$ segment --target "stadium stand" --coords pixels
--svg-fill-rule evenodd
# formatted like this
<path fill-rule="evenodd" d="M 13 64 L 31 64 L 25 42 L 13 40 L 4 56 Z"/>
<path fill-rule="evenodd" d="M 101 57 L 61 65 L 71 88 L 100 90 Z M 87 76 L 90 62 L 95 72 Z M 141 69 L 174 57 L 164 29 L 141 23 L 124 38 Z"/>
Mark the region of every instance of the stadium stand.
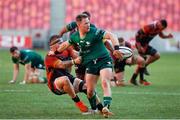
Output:
<path fill-rule="evenodd" d="M 84 0 L 86 1 L 78 0 L 66 0 L 66 6 L 67 4 L 66 11 L 66 23 L 68 23 L 73 20 L 76 15 L 84 10 L 90 11 L 92 14 L 92 23 L 96 23 L 97 26 L 100 26 L 106 29 L 115 30 L 136 30 L 141 26 L 154 20 L 162 18 L 166 18 L 169 24 L 169 29 L 175 31 L 179 31 L 180 29 L 180 23 L 179 25 L 180 18 L 180 14 L 179 16 L 180 10 L 180 0 L 155 0 L 151 1 L 147 0 L 123 0 L 119 1 L 115 0 Z"/>
<path fill-rule="evenodd" d="M 0 29 L 49 29 L 50 27 L 50 0 L 42 0 L 44 1 L 38 0 L 1 0 L 0 3 L 0 17 L 1 15 L 0 24 Z"/>

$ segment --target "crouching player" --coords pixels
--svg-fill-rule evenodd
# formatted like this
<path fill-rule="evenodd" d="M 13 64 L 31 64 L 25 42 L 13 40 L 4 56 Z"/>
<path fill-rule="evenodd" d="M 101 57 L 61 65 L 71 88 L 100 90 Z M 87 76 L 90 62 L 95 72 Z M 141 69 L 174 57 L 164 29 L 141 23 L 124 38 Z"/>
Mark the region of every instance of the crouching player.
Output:
<path fill-rule="evenodd" d="M 120 62 L 117 62 L 115 65 L 115 72 L 116 72 L 115 76 L 117 80 L 117 85 L 121 84 L 119 85 L 123 84 L 124 76 L 125 65 L 137 65 L 135 71 L 132 76 L 130 80 L 130 83 L 134 85 L 138 85 L 137 81 L 136 80 L 136 79 L 139 73 L 140 77 L 139 75 L 139 83 L 143 85 L 150 85 L 150 82 L 146 81 L 144 78 L 144 74 L 143 70 L 145 67 L 145 60 L 139 55 L 137 55 L 133 54 L 133 56 Z M 125 46 L 131 49 L 132 49 L 132 47 L 130 43 L 124 40 L 124 38 L 118 38 L 119 42 L 119 43 L 121 46 Z M 118 79 L 119 78 L 121 79 Z"/>
<path fill-rule="evenodd" d="M 134 55 L 133 53 L 132 57 L 128 58 L 126 58 L 122 60 L 116 59 L 112 54 L 112 57 L 114 61 L 114 72 L 115 70 L 114 78 L 111 82 L 111 86 L 112 84 L 114 87 L 114 82 L 116 86 L 123 86 L 125 85 L 124 81 L 124 77 L 125 73 L 124 75 L 125 67 L 127 65 L 133 65 L 137 64 L 137 67 L 132 77 L 133 78 L 134 78 L 134 81 L 131 81 L 132 79 L 130 81 L 132 84 L 137 85 L 138 85 L 136 81 L 136 78 L 139 73 L 141 77 L 140 78 L 142 77 L 142 73 L 143 74 L 141 69 L 145 67 L 145 63 L 144 59 L 140 56 L 138 55 Z M 130 48 L 131 48 L 131 44 L 123 39 L 124 38 L 118 38 L 118 39 L 120 46 L 124 46 Z M 108 42 L 110 41 L 106 41 L 105 46 L 106 44 L 106 46 L 111 53 L 112 50 L 111 43 Z M 144 78 L 143 80 L 145 81 Z M 133 77 L 134 75 L 135 77 Z"/>
<path fill-rule="evenodd" d="M 19 72 L 19 64 L 20 64 L 24 65 L 24 69 L 25 71 L 24 76 L 24 80 L 19 84 L 34 83 L 45 83 L 47 82 L 46 78 L 43 77 L 41 73 L 44 68 L 44 61 L 42 57 L 39 54 L 32 50 L 27 49 L 23 50 L 20 50 L 16 47 L 14 46 L 10 48 L 10 53 L 12 57 L 13 67 L 13 79 L 8 82 L 12 84 L 14 83 L 18 80 L 17 79 Z"/>

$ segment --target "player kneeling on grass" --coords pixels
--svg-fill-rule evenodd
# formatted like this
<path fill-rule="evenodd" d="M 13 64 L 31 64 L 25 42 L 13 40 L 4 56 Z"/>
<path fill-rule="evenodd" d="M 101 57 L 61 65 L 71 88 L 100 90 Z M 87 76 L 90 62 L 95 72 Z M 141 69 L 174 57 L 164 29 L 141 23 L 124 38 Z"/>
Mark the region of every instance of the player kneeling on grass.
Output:
<path fill-rule="evenodd" d="M 114 71 L 115 71 L 114 75 L 114 79 L 111 81 L 111 85 L 114 86 L 123 86 L 125 85 L 124 80 L 124 76 L 125 66 L 128 65 L 133 65 L 137 64 L 137 70 L 136 68 L 135 73 L 132 75 L 134 76 L 134 74 L 136 74 L 138 75 L 139 73 L 141 77 L 139 78 L 142 78 L 142 74 L 141 69 L 145 67 L 145 63 L 144 59 L 140 56 L 139 55 L 135 55 L 131 52 L 133 52 L 131 49 L 131 44 L 123 39 L 124 38 L 118 38 L 118 39 L 120 46 L 126 46 L 124 47 L 120 47 L 123 53 L 124 50 L 124 55 L 123 60 L 120 60 L 116 58 L 111 54 L 112 57 L 114 61 Z M 108 41 L 106 41 L 105 44 L 107 48 L 111 53 L 113 49 L 110 42 Z M 136 78 L 133 82 L 133 83 L 130 81 L 132 84 L 139 85 L 136 82 Z M 125 53 L 125 52 L 126 48 L 128 51 L 126 51 L 128 53 Z M 141 79 L 140 82 L 141 84 Z M 144 78 L 143 79 L 144 81 Z"/>
<path fill-rule="evenodd" d="M 121 83 L 122 80 L 123 82 L 124 76 L 125 65 L 137 65 L 137 66 L 134 73 L 133 74 L 130 80 L 130 84 L 131 83 L 135 85 L 139 85 L 138 84 L 136 80 L 136 78 L 138 74 L 140 75 L 139 79 L 139 83 L 145 85 L 150 85 L 150 81 L 149 83 L 148 81 L 144 79 L 144 74 L 143 70 L 145 67 L 145 61 L 140 55 L 136 55 L 134 54 L 129 58 L 125 59 L 122 61 L 118 63 L 117 64 L 117 65 L 115 63 L 115 72 L 116 72 L 115 76 L 118 82 L 118 80 L 119 80 L 121 81 L 117 83 Z M 130 43 L 126 41 L 122 38 L 118 38 L 119 42 L 121 46 L 125 46 L 131 49 L 132 49 L 132 47 Z M 117 66 L 118 64 L 120 66 Z M 118 79 L 119 77 L 120 79 Z"/>
<path fill-rule="evenodd" d="M 19 64 L 20 64 L 24 65 L 25 69 L 24 80 L 19 84 L 34 83 L 45 83 L 47 82 L 46 78 L 42 77 L 40 73 L 41 73 L 40 71 L 44 69 L 44 61 L 42 57 L 37 53 L 34 51 L 26 49 L 24 50 L 20 50 L 16 47 L 14 46 L 10 48 L 10 52 L 12 57 L 12 62 L 14 63 L 13 68 L 14 69 L 13 72 L 13 79 L 8 83 L 15 83 L 19 72 Z"/>

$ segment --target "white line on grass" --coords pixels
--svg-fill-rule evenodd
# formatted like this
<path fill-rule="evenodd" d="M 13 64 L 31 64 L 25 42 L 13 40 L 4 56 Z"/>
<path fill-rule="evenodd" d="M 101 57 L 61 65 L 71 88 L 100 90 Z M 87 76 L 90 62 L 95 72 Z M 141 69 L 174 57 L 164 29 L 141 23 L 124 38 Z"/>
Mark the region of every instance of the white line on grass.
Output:
<path fill-rule="evenodd" d="M 172 96 L 180 96 L 180 93 L 172 92 L 174 93 L 170 92 L 127 92 L 113 91 L 112 94 L 118 94 L 133 95 L 157 95 Z M 9 93 L 13 92 L 20 93 L 33 92 L 32 90 L 12 90 L 14 89 L 10 90 L 6 89 L 8 90 L 0 90 L 0 93 Z"/>
<path fill-rule="evenodd" d="M 162 95 L 169 96 L 167 95 L 172 96 L 172 95 L 175 96 L 180 96 L 180 93 L 176 93 L 172 92 L 174 93 L 168 92 L 119 92 L 115 91 L 117 92 L 112 92 L 112 94 L 121 94 L 134 95 Z"/>
<path fill-rule="evenodd" d="M 0 90 L 0 93 L 8 93 L 12 92 L 21 93 L 22 91 L 22 93 L 26 92 L 24 93 L 28 92 L 32 92 L 32 90 L 15 90 L 11 89 L 13 90 Z"/>

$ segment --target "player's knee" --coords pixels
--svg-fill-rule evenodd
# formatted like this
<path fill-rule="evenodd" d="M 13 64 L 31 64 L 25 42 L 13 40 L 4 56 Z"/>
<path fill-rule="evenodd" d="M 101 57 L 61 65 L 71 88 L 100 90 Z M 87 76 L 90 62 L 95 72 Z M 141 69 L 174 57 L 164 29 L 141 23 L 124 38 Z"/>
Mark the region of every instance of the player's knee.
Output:
<path fill-rule="evenodd" d="M 62 77 L 62 81 L 64 85 L 68 85 L 70 83 L 68 78 L 69 77 L 66 76 Z"/>
<path fill-rule="evenodd" d="M 145 65 L 145 60 L 141 57 L 139 57 L 138 60 L 138 64 L 140 67 L 144 67 Z"/>
<path fill-rule="evenodd" d="M 102 86 L 103 88 L 107 88 L 108 86 L 108 79 L 102 79 Z"/>
<path fill-rule="evenodd" d="M 157 60 L 160 59 L 160 55 L 161 54 L 157 53 L 156 52 L 155 57 Z"/>

